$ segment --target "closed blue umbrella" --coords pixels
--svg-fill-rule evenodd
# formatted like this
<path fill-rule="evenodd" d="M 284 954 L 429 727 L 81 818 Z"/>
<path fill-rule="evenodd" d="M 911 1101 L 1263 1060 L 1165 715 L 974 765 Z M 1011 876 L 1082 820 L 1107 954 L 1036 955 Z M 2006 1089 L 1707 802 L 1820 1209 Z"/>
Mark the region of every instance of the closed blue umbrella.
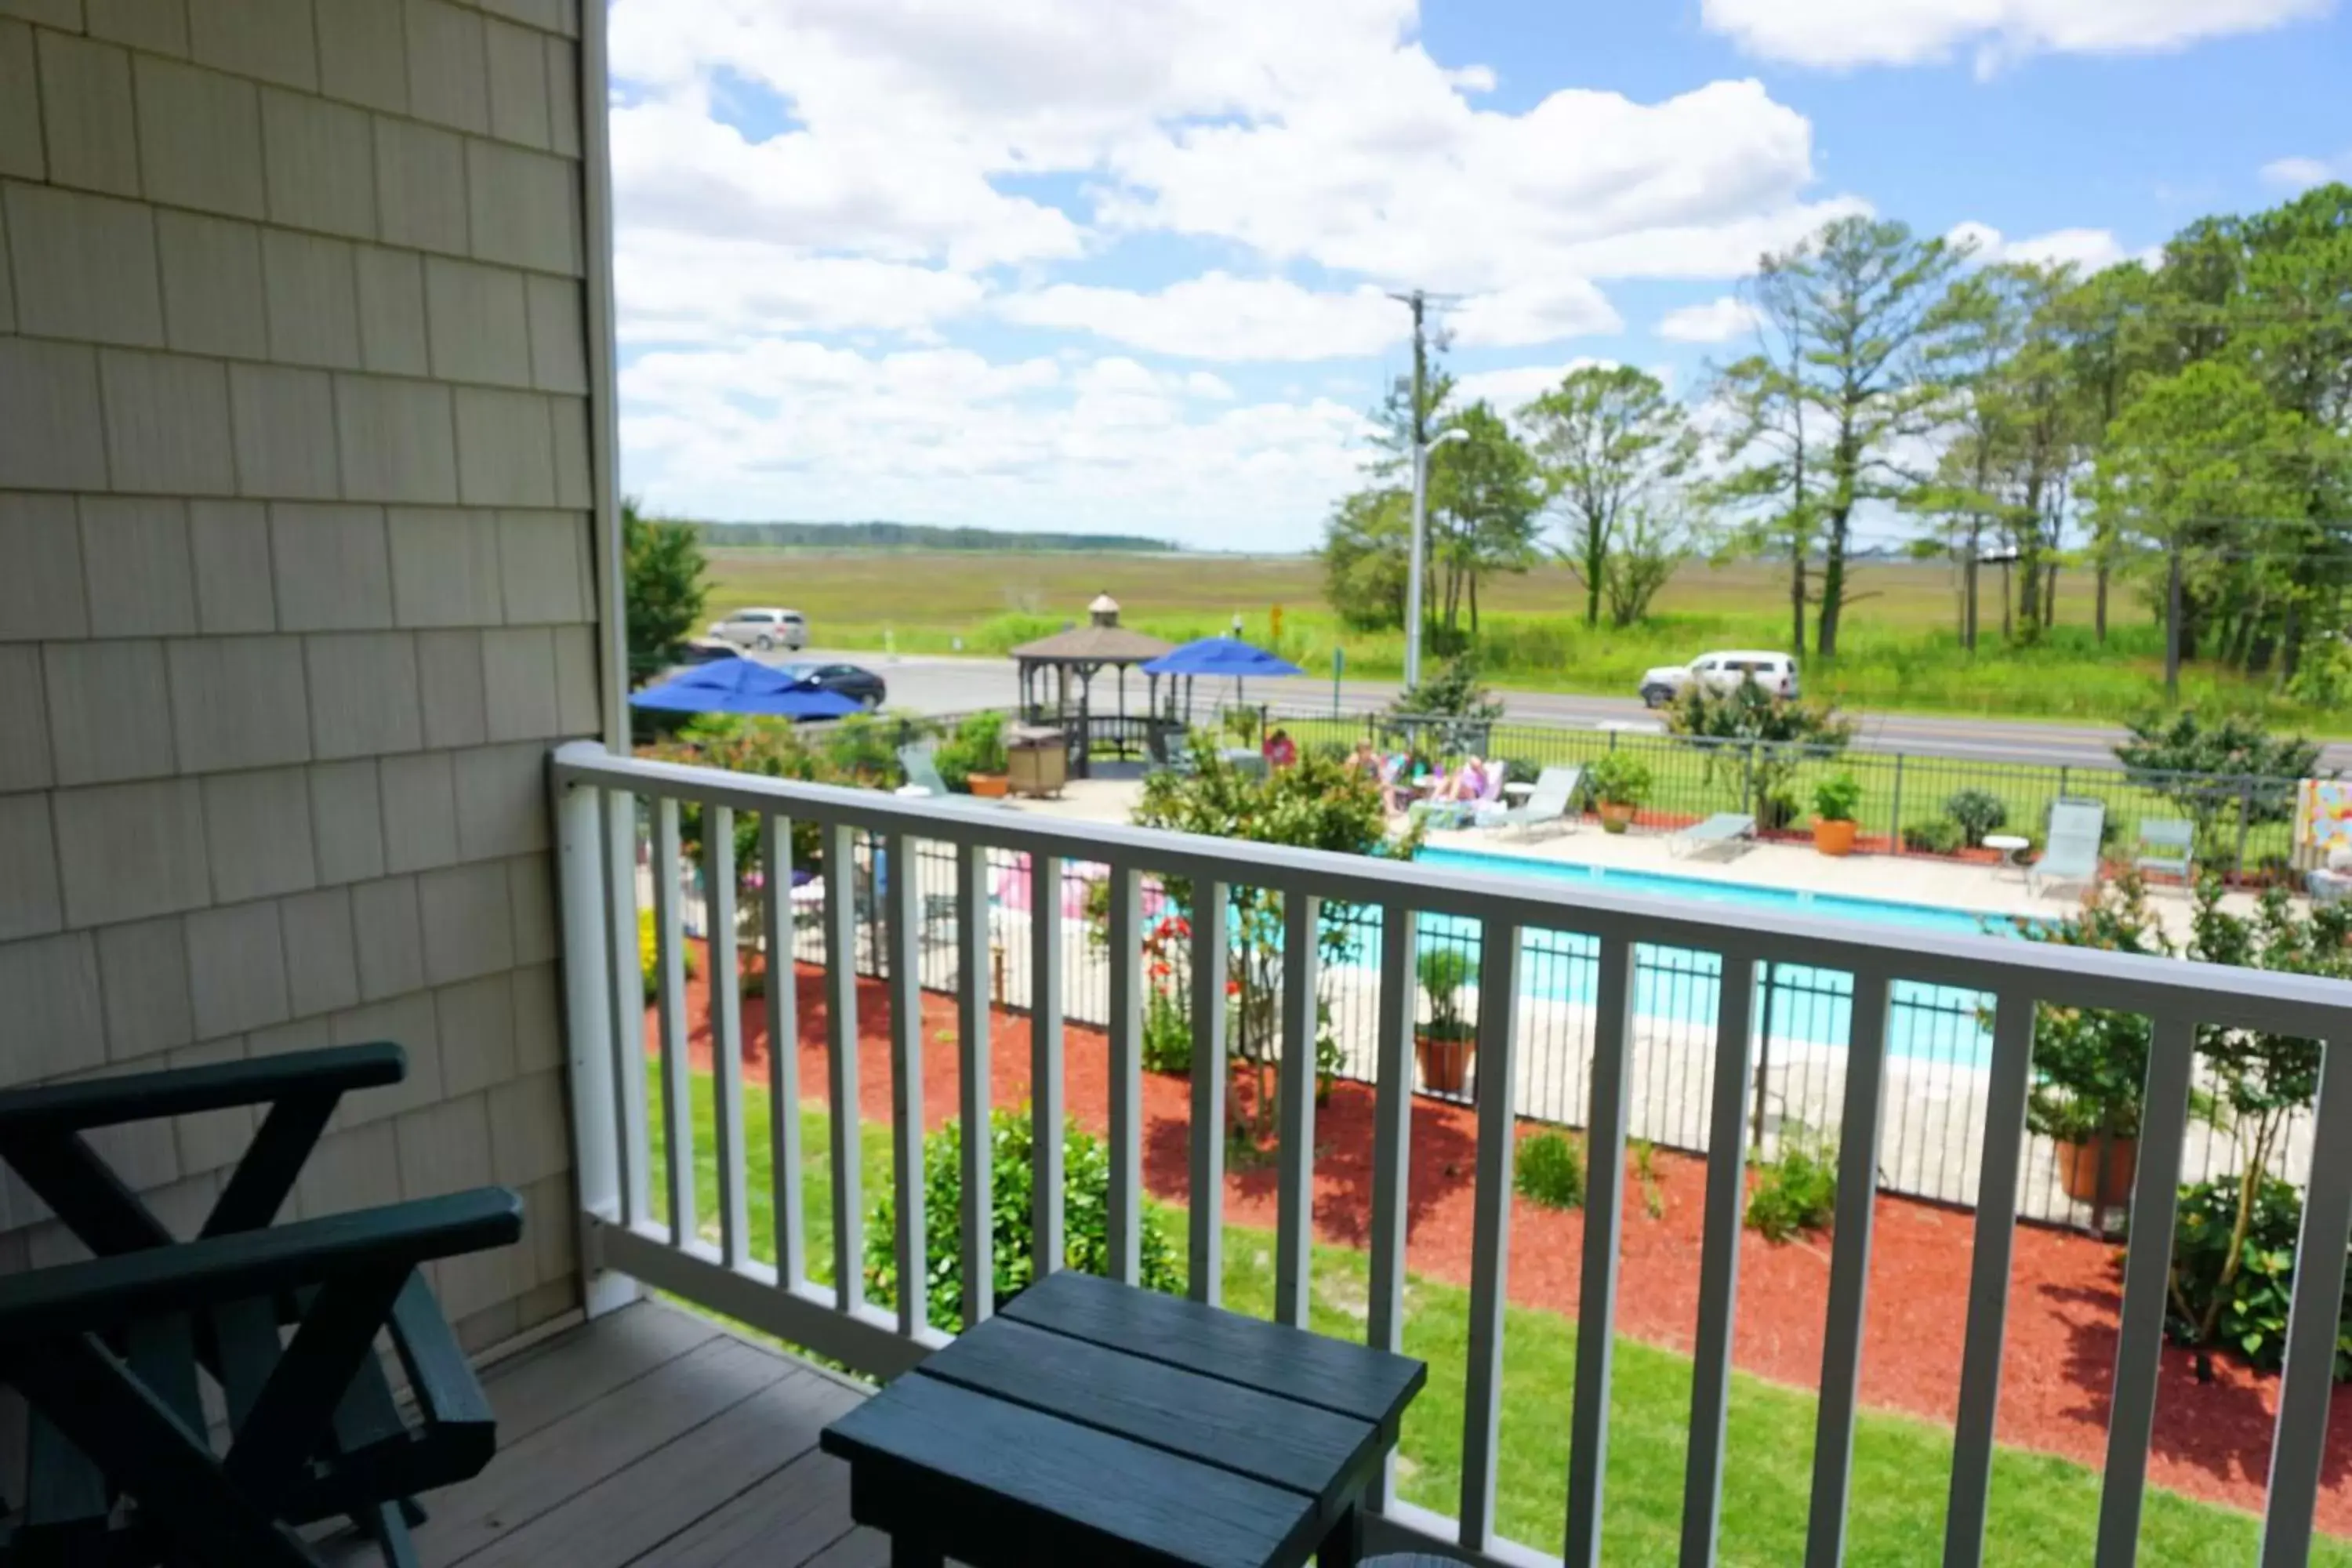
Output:
<path fill-rule="evenodd" d="M 683 712 L 721 712 L 804 720 L 839 717 L 861 710 L 859 703 L 844 695 L 799 683 L 795 678 L 753 660 L 733 658 L 707 664 L 634 694 L 629 700 L 635 708 Z"/>

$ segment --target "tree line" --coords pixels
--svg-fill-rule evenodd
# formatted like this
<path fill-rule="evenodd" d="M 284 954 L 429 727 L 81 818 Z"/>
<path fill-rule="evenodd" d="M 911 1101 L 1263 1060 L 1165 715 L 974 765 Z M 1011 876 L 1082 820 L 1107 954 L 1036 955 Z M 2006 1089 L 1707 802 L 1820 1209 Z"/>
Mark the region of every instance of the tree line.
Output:
<path fill-rule="evenodd" d="M 1833 658 L 1855 588 L 1858 530 L 1907 531 L 1915 555 L 1955 563 L 1959 640 L 1973 651 L 1983 626 L 1981 568 L 1996 562 L 2016 574 L 2002 637 L 2032 644 L 2052 627 L 2062 572 L 2093 574 L 2095 636 L 2105 642 L 2116 590 L 2133 592 L 2171 629 L 2170 649 L 2289 682 L 2316 652 L 2341 673 L 2352 566 L 2352 186 L 2336 183 L 2253 216 L 2200 218 L 2147 263 L 2127 261 L 2086 275 L 2072 265 L 1979 259 L 1966 240 L 1919 237 L 1896 220 L 1844 216 L 1760 263 L 1741 290 L 1755 324 L 1748 352 L 1715 366 L 1689 403 L 1633 366 L 1583 366 L 1517 410 L 1458 402 L 1450 374 L 1428 374 L 1419 405 L 1402 376 L 1378 410 L 1364 487 L 1336 503 L 1322 543 L 1329 600 L 1360 630 L 1402 625 L 1412 431 L 1463 430 L 1430 457 L 1428 635 L 1441 649 L 1475 638 L 1480 582 L 1556 558 L 1577 580 L 1587 625 L 1638 623 L 1679 563 L 1696 553 L 1744 553 L 1788 563 L 1789 647 Z"/>
<path fill-rule="evenodd" d="M 744 547 L 921 551 L 1167 553 L 1178 548 L 1166 541 L 1126 534 L 1050 531 L 1031 532 L 966 526 L 941 526 L 877 521 L 858 522 L 708 522 L 696 524 L 704 543 L 716 547 Z"/>

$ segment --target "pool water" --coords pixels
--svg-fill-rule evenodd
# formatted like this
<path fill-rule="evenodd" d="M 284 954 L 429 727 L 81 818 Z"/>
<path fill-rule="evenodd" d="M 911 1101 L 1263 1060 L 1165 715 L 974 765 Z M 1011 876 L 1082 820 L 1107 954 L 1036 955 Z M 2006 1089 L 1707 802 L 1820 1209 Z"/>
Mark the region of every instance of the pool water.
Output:
<path fill-rule="evenodd" d="M 1975 911 L 1427 847 L 1418 860 L 1434 867 L 1601 887 L 1617 891 L 1959 933 L 2015 931 L 2013 920 Z M 1900 1058 L 1979 1068 L 1990 1063 L 1990 1039 L 1980 1012 L 1987 998 L 1965 989 L 1898 981 L 1890 987 L 1889 1055 Z M 1846 1046 L 1852 1024 L 1852 976 L 1843 972 L 1776 962 L 1760 972 L 1753 1011 L 1774 1039 L 1835 1047 Z M 1635 946 L 1635 1013 L 1670 1029 L 1713 1032 L 1721 962 L 1715 953 L 1641 942 Z M 1598 939 L 1570 932 L 1528 930 L 1523 937 L 1521 996 L 1549 1002 L 1590 1005 L 1598 993 Z M 1475 957 L 1477 921 L 1433 915 L 1422 921 L 1423 940 L 1462 944 Z M 1353 962 L 1377 963 L 1378 928 L 1367 924 L 1349 958 Z"/>

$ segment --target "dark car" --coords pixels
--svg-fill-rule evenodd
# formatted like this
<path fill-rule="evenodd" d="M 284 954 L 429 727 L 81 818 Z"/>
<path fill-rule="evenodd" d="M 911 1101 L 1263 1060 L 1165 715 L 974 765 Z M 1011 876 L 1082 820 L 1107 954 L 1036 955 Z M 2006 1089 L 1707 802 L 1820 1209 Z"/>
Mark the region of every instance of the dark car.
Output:
<path fill-rule="evenodd" d="M 794 663 L 778 667 L 803 686 L 834 691 L 856 701 L 870 710 L 880 708 L 887 699 L 885 680 L 869 670 L 845 663 Z"/>

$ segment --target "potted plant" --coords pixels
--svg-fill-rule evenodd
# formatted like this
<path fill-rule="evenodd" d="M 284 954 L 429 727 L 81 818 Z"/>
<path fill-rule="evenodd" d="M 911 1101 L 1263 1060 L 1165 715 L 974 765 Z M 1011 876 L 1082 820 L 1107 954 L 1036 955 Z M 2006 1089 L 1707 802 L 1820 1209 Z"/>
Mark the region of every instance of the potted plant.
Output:
<path fill-rule="evenodd" d="M 1654 784 L 1650 767 L 1638 757 L 1624 752 L 1609 752 L 1591 768 L 1587 778 L 1605 832 L 1622 835 L 1631 825 L 1639 807 L 1645 803 Z"/>
<path fill-rule="evenodd" d="M 968 789 L 974 796 L 1001 797 L 1007 794 L 1009 785 L 1009 763 L 1003 738 L 1005 717 L 1002 711 L 989 710 L 970 715 L 959 724 L 954 742 L 962 752 L 967 766 L 966 780 Z"/>
<path fill-rule="evenodd" d="M 1475 1032 L 1460 1010 L 1460 994 L 1471 973 L 1468 954 L 1454 945 L 1433 946 L 1420 952 L 1416 967 L 1421 988 L 1428 1002 L 1428 1021 L 1415 1025 L 1415 1054 L 1423 1088 L 1432 1093 L 1458 1094 L 1464 1091 L 1475 1049 Z"/>
<path fill-rule="evenodd" d="M 2151 1019 L 2136 1013 L 2042 1005 L 2037 1010 L 2027 1116 L 2029 1129 L 2053 1141 L 2057 1175 L 2067 1196 L 2100 1210 L 2122 1208 L 2130 1200 L 2152 1030 Z M 2087 901 L 2080 913 L 2063 921 L 2037 922 L 2021 931 L 2029 940 L 2065 946 L 2171 956 L 2177 952 L 2135 878 L 2126 877 Z"/>
<path fill-rule="evenodd" d="M 1816 849 L 1824 856 L 1842 857 L 1850 854 L 1854 847 L 1857 829 L 1855 816 L 1862 799 L 1863 786 L 1851 772 L 1842 770 L 1821 780 L 1814 789 L 1815 823 L 1813 832 Z"/>

